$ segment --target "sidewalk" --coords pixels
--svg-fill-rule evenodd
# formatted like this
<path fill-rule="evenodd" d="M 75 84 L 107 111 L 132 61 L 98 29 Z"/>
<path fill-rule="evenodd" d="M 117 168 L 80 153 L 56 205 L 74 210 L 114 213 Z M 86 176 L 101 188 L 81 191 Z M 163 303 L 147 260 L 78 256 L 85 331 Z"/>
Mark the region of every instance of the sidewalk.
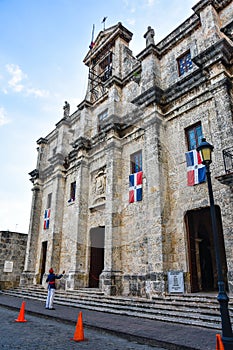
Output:
<path fill-rule="evenodd" d="M 0 293 L 0 306 L 11 308 L 16 310 L 16 318 L 21 307 L 22 301 L 26 301 L 25 308 L 25 314 L 31 314 L 43 317 L 50 317 L 67 322 L 73 323 L 75 327 L 77 321 L 78 313 L 82 310 L 84 327 L 91 327 L 95 329 L 104 330 L 128 339 L 152 345 L 156 345 L 173 350 L 214 350 L 216 347 L 216 334 L 218 331 L 209 329 L 162 322 L 134 317 L 125 316 L 71 307 L 56 304 L 56 295 L 55 298 L 55 310 L 49 310 L 45 309 L 45 303 L 37 300 L 25 299 L 5 295 Z"/>

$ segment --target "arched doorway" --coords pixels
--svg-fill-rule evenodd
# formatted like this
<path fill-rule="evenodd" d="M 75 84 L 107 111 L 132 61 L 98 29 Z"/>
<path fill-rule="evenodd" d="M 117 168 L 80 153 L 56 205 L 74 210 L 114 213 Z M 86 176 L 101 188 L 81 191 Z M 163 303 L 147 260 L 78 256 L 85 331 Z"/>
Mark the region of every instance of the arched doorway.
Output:
<path fill-rule="evenodd" d="M 185 216 L 185 220 L 187 232 L 188 248 L 189 270 L 190 274 L 191 292 L 207 292 L 216 291 L 218 287 L 217 283 L 218 279 L 216 267 L 215 254 L 214 242 L 213 238 L 210 211 L 210 207 L 188 211 Z M 223 273 L 226 285 L 227 287 L 227 268 L 223 233 L 222 228 L 220 208 L 215 206 L 218 231 L 219 239 L 220 253 L 222 261 Z"/>
<path fill-rule="evenodd" d="M 96 228 L 92 228 L 90 231 L 90 240 L 91 244 L 90 251 L 90 259 L 89 280 L 89 287 L 92 288 L 98 288 L 99 286 L 99 277 L 104 268 L 104 244 L 105 228 L 103 227 L 98 227 Z"/>

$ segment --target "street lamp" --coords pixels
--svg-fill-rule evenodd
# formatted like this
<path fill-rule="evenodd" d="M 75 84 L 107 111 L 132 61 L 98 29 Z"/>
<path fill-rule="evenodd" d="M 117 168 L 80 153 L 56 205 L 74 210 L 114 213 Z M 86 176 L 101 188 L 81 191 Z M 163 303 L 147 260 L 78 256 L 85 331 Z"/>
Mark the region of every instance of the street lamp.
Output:
<path fill-rule="evenodd" d="M 211 218 L 213 237 L 214 241 L 215 253 L 216 264 L 217 268 L 218 282 L 218 294 L 217 299 L 220 305 L 220 309 L 222 325 L 222 339 L 224 346 L 225 350 L 233 350 L 233 337 L 232 330 L 229 313 L 228 306 L 229 299 L 226 293 L 222 270 L 221 257 L 220 252 L 219 239 L 217 225 L 215 208 L 214 201 L 212 186 L 211 178 L 210 165 L 212 161 L 211 155 L 214 148 L 211 144 L 207 142 L 204 137 L 201 142 L 196 151 L 201 152 L 202 160 L 202 164 L 206 165 L 206 174 L 208 186 L 209 197 Z"/>

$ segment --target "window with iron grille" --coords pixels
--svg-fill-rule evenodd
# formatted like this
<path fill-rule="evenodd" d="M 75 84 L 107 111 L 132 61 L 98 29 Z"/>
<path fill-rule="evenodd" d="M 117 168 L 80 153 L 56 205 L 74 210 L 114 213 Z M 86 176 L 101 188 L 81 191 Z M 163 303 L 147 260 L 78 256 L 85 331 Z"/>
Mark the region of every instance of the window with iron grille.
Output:
<path fill-rule="evenodd" d="M 188 51 L 177 59 L 179 74 L 180 76 L 184 74 L 193 68 L 192 59 L 191 60 L 191 55 L 190 51 Z"/>
<path fill-rule="evenodd" d="M 139 151 L 135 153 L 130 156 L 130 160 L 131 174 L 136 173 L 142 171 L 142 151 Z"/>
<path fill-rule="evenodd" d="M 199 123 L 192 126 L 191 126 L 185 130 L 187 143 L 189 151 L 197 148 L 200 144 L 203 137 L 202 128 L 201 123 Z"/>

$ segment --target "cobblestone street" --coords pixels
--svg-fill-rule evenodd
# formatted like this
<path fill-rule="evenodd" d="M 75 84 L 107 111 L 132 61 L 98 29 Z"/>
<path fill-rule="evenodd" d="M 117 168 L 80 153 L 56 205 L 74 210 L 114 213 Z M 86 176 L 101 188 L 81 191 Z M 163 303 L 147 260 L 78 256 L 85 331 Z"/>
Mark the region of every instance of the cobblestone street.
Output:
<path fill-rule="evenodd" d="M 0 349 L 9 350 L 14 350 L 18 349 L 31 350 L 37 349 L 42 350 L 52 349 L 65 350 L 83 349 L 98 350 L 118 350 L 122 349 L 127 350 L 151 350 L 149 349 L 166 350 L 164 349 L 136 343 L 104 332 L 84 328 L 84 333 L 87 340 L 83 342 L 75 342 L 70 339 L 74 337 L 75 326 L 57 321 L 54 319 L 49 319 L 28 315 L 24 316 L 27 322 L 21 323 L 13 321 L 18 317 L 18 312 L 0 307 L 1 328 Z"/>

